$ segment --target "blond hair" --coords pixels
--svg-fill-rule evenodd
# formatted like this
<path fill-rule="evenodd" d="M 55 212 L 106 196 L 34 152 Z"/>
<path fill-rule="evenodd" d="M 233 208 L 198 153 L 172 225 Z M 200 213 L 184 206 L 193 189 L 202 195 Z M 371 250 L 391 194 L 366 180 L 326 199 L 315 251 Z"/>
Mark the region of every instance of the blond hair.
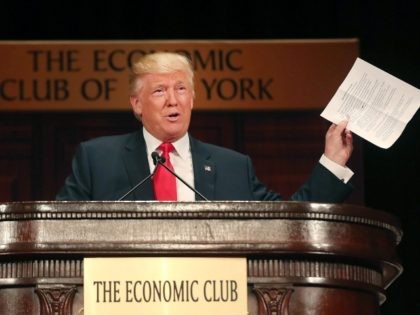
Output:
<path fill-rule="evenodd" d="M 156 53 L 147 54 L 143 56 L 136 62 L 132 65 L 129 78 L 129 91 L 131 95 L 136 94 L 141 88 L 141 80 L 144 75 L 158 73 L 169 73 L 179 71 L 181 71 L 185 73 L 192 88 L 194 94 L 194 75 L 193 68 L 189 59 L 182 54 L 170 52 L 154 52 Z"/>

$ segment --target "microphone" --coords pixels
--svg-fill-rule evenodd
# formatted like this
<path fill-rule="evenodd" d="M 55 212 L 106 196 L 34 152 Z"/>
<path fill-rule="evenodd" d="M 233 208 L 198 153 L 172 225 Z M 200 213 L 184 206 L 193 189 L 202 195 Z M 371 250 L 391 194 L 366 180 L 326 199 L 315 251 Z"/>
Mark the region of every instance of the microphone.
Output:
<path fill-rule="evenodd" d="M 159 155 L 159 153 L 155 151 L 151 154 L 154 163 L 155 165 L 155 169 L 153 173 L 155 173 L 156 170 L 158 165 L 160 165 L 163 167 L 179 180 L 191 190 L 202 198 L 203 200 L 208 201 L 209 201 L 207 198 L 194 188 L 191 186 L 184 180 L 173 171 L 164 164 L 166 160 L 163 156 Z"/>
<path fill-rule="evenodd" d="M 147 176 L 137 184 L 125 194 L 117 200 L 119 201 L 123 200 L 126 197 L 139 187 L 150 178 L 154 175 L 156 171 L 159 164 L 156 164 L 155 160 L 156 158 L 156 154 L 159 158 L 159 154 L 156 152 L 152 152 L 152 156 L 155 167 L 152 172 L 152 173 Z"/>
<path fill-rule="evenodd" d="M 152 159 L 155 166 L 157 166 L 159 161 L 162 163 L 164 163 L 166 161 L 164 157 L 160 155 L 159 154 L 159 153 L 155 151 L 154 150 L 151 154 Z"/>

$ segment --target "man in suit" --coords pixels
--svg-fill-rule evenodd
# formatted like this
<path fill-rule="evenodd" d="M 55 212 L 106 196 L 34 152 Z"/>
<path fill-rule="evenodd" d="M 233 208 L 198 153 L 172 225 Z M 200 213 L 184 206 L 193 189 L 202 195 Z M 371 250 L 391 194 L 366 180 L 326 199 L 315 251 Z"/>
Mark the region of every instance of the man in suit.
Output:
<path fill-rule="evenodd" d="M 157 152 L 165 154 L 168 165 L 188 183 L 210 200 L 282 200 L 280 195 L 267 189 L 256 177 L 249 157 L 234 151 L 202 142 L 190 136 L 188 131 L 194 100 L 194 74 L 189 60 L 182 55 L 174 53 L 159 52 L 144 56 L 132 66 L 130 77 L 130 101 L 135 115 L 142 123 L 143 129 L 130 134 L 98 138 L 82 143 L 75 154 L 72 166 L 72 174 L 67 178 L 64 186 L 57 196 L 57 200 L 117 200 L 144 178 L 156 170 L 150 153 Z M 342 202 L 352 190 L 348 181 L 353 173 L 345 166 L 353 150 L 352 135 L 345 129 L 346 121 L 329 128 L 326 135 L 325 151 L 306 183 L 292 196 L 293 200 L 321 202 Z M 131 200 L 167 200 L 190 201 L 201 199 L 193 191 L 159 166 L 153 177 L 125 198 Z M 164 185 L 159 181 L 165 176 Z M 170 193 L 163 191 L 169 186 Z"/>

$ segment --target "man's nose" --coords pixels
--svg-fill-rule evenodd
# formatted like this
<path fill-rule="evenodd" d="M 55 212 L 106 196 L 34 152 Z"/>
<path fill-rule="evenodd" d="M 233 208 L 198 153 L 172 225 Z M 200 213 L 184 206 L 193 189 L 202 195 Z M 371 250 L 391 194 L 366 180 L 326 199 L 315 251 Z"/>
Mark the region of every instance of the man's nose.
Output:
<path fill-rule="evenodd" d="M 173 89 L 168 89 L 167 92 L 167 99 L 168 105 L 172 105 L 173 106 L 177 105 L 177 100 L 175 92 Z"/>

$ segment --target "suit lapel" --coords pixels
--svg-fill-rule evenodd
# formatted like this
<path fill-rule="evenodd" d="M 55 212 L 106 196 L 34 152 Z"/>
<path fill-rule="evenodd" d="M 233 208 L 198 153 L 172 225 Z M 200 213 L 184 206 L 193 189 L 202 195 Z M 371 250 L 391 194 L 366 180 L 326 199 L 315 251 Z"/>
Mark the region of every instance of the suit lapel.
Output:
<path fill-rule="evenodd" d="M 124 156 L 124 160 L 126 171 L 128 175 L 131 186 L 132 188 L 137 184 L 143 179 L 147 176 L 150 175 L 150 171 L 147 156 L 147 151 L 146 146 L 142 132 L 142 131 L 134 133 L 132 137 L 127 141 L 125 148 Z M 137 188 L 127 199 L 144 200 L 155 200 L 154 196 L 152 184 L 151 180 L 149 178 L 142 186 Z"/>
<path fill-rule="evenodd" d="M 194 175 L 194 183 L 196 190 L 203 194 L 207 198 L 210 200 L 214 200 L 215 187 L 215 183 L 216 167 L 214 163 L 211 159 L 211 153 L 198 141 L 191 137 L 190 138 L 191 152 L 192 156 Z M 200 200 L 199 197 L 197 197 L 197 200 Z"/>

